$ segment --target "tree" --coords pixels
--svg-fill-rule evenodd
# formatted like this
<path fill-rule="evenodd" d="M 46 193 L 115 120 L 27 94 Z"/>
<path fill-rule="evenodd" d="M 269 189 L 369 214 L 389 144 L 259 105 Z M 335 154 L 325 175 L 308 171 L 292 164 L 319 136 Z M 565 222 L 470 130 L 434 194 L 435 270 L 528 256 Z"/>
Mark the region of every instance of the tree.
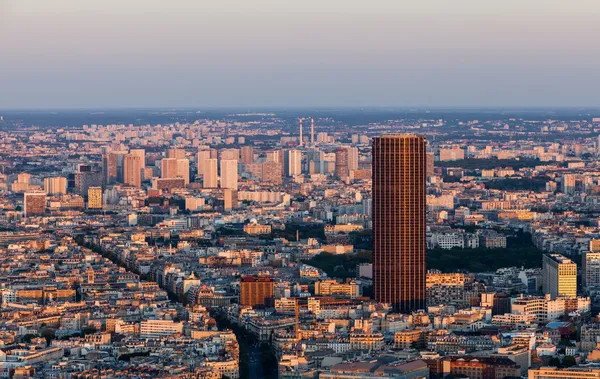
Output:
<path fill-rule="evenodd" d="M 560 367 L 561 365 L 561 363 L 559 359 L 555 357 L 553 357 L 549 362 L 549 366 L 556 367 Z"/>
<path fill-rule="evenodd" d="M 55 332 L 53 329 L 47 328 L 42 328 L 41 330 L 40 328 L 39 335 L 42 337 L 46 339 L 47 345 L 50 345 L 51 341 L 55 338 Z"/>
<path fill-rule="evenodd" d="M 569 367 L 573 366 L 577 364 L 575 357 L 571 356 L 565 356 L 562 363 L 564 367 Z"/>

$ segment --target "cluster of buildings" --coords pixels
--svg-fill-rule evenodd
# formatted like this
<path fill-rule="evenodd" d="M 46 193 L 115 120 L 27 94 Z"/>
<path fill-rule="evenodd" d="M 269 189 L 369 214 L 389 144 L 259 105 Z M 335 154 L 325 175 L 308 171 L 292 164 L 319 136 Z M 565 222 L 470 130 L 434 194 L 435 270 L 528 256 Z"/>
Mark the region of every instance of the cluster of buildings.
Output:
<path fill-rule="evenodd" d="M 595 318 L 600 308 L 600 170 L 596 164 L 599 153 L 598 125 L 588 120 L 574 121 L 504 119 L 495 121 L 407 119 L 347 126 L 328 118 L 303 118 L 298 126 L 272 114 L 226 116 L 164 125 L 88 125 L 81 127 L 3 129 L 0 158 L 0 377 L 77 378 L 229 378 L 264 377 L 330 379 L 473 377 L 479 379 L 529 376 L 539 378 L 600 378 L 600 322 Z M 478 269 L 433 267 L 427 261 L 427 249 L 441 256 L 477 252 Z M 537 259 L 529 266 L 494 261 L 494 255 L 526 247 Z"/>

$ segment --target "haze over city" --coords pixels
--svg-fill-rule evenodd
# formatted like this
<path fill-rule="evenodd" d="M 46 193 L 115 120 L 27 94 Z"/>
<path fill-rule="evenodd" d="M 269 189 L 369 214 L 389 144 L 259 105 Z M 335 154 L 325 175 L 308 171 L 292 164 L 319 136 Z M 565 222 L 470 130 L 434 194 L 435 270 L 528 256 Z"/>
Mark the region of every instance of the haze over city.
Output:
<path fill-rule="evenodd" d="M 600 95 L 597 89 L 599 78 L 600 50 L 596 48 L 599 26 L 600 5 L 594 0 L 568 2 L 560 0 L 501 1 L 447 0 L 417 1 L 340 1 L 210 0 L 141 1 L 4 0 L 0 2 L 0 83 L 0 109 L 21 108 L 221 107 L 376 106 L 421 107 L 560 106 L 598 106 Z"/>

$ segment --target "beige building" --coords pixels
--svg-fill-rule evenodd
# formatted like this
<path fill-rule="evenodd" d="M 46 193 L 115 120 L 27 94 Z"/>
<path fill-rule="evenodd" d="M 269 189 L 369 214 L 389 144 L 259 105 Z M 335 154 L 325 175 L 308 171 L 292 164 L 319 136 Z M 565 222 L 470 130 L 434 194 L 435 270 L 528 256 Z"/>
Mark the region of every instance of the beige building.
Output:
<path fill-rule="evenodd" d="M 530 369 L 528 372 L 528 379 L 593 379 L 600 378 L 600 368 L 575 367 L 564 369 L 560 369 L 553 367 L 542 367 L 538 369 Z"/>
<path fill-rule="evenodd" d="M 360 296 L 360 286 L 357 282 L 353 281 L 346 283 L 340 283 L 335 280 L 324 280 L 315 282 L 315 294 L 323 296 L 336 295 L 343 295 L 348 296 L 353 298 L 359 296 Z"/>
<path fill-rule="evenodd" d="M 45 192 L 49 195 L 63 195 L 67 193 L 67 179 L 64 177 L 52 177 L 44 179 L 44 188 Z"/>
<path fill-rule="evenodd" d="M 88 190 L 88 209 L 101 209 L 102 207 L 102 188 L 100 187 L 89 187 Z"/>

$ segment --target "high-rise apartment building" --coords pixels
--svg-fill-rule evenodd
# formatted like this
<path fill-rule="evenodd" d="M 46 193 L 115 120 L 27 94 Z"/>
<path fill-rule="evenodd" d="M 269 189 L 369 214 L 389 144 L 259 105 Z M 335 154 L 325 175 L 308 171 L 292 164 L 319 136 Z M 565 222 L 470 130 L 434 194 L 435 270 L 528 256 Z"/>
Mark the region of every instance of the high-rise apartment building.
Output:
<path fill-rule="evenodd" d="M 395 311 L 406 313 L 420 309 L 426 309 L 426 264 L 425 260 L 426 242 L 426 141 L 424 137 L 411 134 L 386 134 L 373 139 L 372 161 L 373 169 L 373 193 L 372 202 L 373 224 L 373 266 L 374 296 L 378 301 L 391 304 Z"/>
<path fill-rule="evenodd" d="M 355 147 L 347 147 L 348 155 L 348 167 L 349 171 L 351 171 L 358 170 L 359 158 L 359 152 L 357 148 Z"/>
<path fill-rule="evenodd" d="M 45 213 L 46 203 L 46 193 L 42 192 L 24 192 L 24 212 L 25 216 L 29 216 L 42 215 Z"/>
<path fill-rule="evenodd" d="M 238 160 L 221 160 L 220 169 L 221 167 L 221 188 L 225 188 L 237 190 L 238 186 Z"/>
<path fill-rule="evenodd" d="M 186 185 L 188 185 L 190 181 L 190 174 L 189 161 L 186 157 L 181 159 L 177 159 L 176 167 L 176 177 L 180 177 L 184 179 L 185 186 Z"/>
<path fill-rule="evenodd" d="M 185 150 L 181 149 L 168 149 L 167 152 L 167 158 L 180 159 L 184 159 L 185 157 Z"/>
<path fill-rule="evenodd" d="M 238 207 L 238 190 L 226 189 L 223 191 L 224 205 L 224 210 L 226 211 L 230 211 L 233 209 Z"/>
<path fill-rule="evenodd" d="M 211 159 L 211 151 L 209 150 L 199 150 L 197 156 L 198 176 L 204 176 L 204 172 L 207 164 L 206 160 Z"/>
<path fill-rule="evenodd" d="M 124 158 L 124 183 L 137 188 L 141 187 L 142 161 L 139 155 L 129 154 Z"/>
<path fill-rule="evenodd" d="M 576 175 L 572 174 L 564 174 L 562 178 L 561 185 L 562 183 L 562 192 L 566 194 L 574 194 L 576 190 Z"/>
<path fill-rule="evenodd" d="M 286 176 L 292 176 L 301 175 L 301 162 L 302 158 L 301 151 L 293 149 L 291 150 L 287 150 L 285 156 L 285 167 L 284 167 Z"/>
<path fill-rule="evenodd" d="M 237 149 L 223 149 L 225 150 L 221 150 L 221 160 L 239 160 L 240 155 L 240 151 Z"/>
<path fill-rule="evenodd" d="M 545 294 L 550 294 L 553 299 L 559 296 L 576 297 L 577 293 L 577 265 L 571 260 L 559 254 L 545 254 L 543 257 L 543 290 Z"/>
<path fill-rule="evenodd" d="M 102 187 L 89 187 L 87 191 L 88 197 L 88 209 L 101 209 L 102 207 Z"/>
<path fill-rule="evenodd" d="M 281 171 L 282 163 L 277 162 L 273 161 L 268 161 L 263 163 L 262 164 L 262 181 L 274 185 L 278 185 L 282 183 L 282 176 Z"/>
<path fill-rule="evenodd" d="M 103 178 L 104 184 L 114 184 L 117 180 L 117 154 L 113 153 L 114 152 L 110 152 L 102 155 L 102 168 Z"/>
<path fill-rule="evenodd" d="M 145 161 L 145 150 L 143 149 L 131 149 L 129 153 L 140 158 L 140 167 L 141 165 L 140 172 L 141 170 L 140 176 L 142 181 L 148 179 L 152 178 L 150 177 L 146 178 L 145 175 L 146 162 Z"/>
<path fill-rule="evenodd" d="M 241 149 L 241 162 L 245 164 L 252 163 L 254 162 L 254 150 L 252 146 L 243 146 Z"/>
<path fill-rule="evenodd" d="M 215 158 L 209 158 L 205 160 L 203 172 L 203 188 L 218 188 L 218 160 Z"/>
<path fill-rule="evenodd" d="M 176 158 L 163 158 L 161 161 L 161 178 L 175 178 L 177 177 L 178 169 L 178 159 Z"/>
<path fill-rule="evenodd" d="M 585 289 L 590 290 L 600 290 L 600 252 L 593 252 L 592 251 L 583 253 L 582 260 L 582 283 Z"/>
<path fill-rule="evenodd" d="M 44 189 L 47 195 L 63 195 L 67 193 L 67 178 L 63 177 L 50 177 L 44 179 Z"/>
<path fill-rule="evenodd" d="M 271 277 L 253 276 L 247 276 L 242 279 L 240 285 L 240 305 L 253 307 L 258 306 L 260 307 L 267 306 L 272 302 L 274 291 L 274 282 Z"/>
<path fill-rule="evenodd" d="M 349 176 L 349 169 L 348 160 L 349 156 L 347 148 L 338 148 L 335 152 L 335 173 L 338 178 L 345 178 Z"/>

